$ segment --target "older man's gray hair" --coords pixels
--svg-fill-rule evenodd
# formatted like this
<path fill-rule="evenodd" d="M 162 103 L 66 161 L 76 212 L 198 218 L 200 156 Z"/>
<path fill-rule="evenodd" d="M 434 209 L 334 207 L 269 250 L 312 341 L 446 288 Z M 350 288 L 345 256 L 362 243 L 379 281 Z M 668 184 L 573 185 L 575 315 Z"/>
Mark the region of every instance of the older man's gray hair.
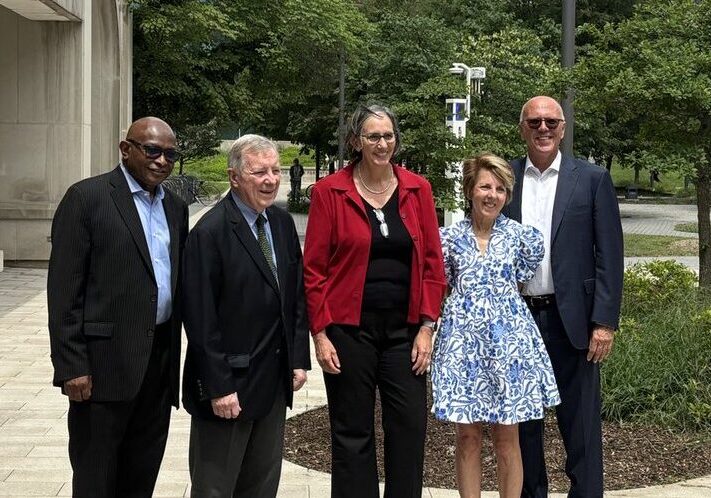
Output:
<path fill-rule="evenodd" d="M 247 134 L 242 136 L 234 142 L 228 153 L 228 168 L 242 172 L 244 168 L 244 155 L 250 153 L 257 153 L 272 150 L 278 154 L 278 149 L 275 142 L 265 137 L 254 134 Z"/>

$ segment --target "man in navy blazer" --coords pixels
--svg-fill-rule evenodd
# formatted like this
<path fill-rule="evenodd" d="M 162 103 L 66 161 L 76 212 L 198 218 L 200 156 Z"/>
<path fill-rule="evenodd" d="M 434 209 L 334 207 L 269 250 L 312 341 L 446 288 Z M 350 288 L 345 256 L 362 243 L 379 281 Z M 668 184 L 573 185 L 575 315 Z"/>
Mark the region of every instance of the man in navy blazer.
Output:
<path fill-rule="evenodd" d="M 539 96 L 531 99 L 522 108 L 519 126 L 521 135 L 527 145 L 527 156 L 511 162 L 516 180 L 513 199 L 504 211 L 510 218 L 535 226 L 544 233 L 546 256 L 533 279 L 523 286 L 522 293 L 539 327 L 551 359 L 562 400 L 556 411 L 558 424 L 567 454 L 565 469 L 571 483 L 568 497 L 603 497 L 603 475 L 599 365 L 610 353 L 619 318 L 623 277 L 623 242 L 619 210 L 612 180 L 606 169 L 560 154 L 559 147 L 566 127 L 561 106 L 551 97 Z M 520 441 L 523 465 L 523 496 L 542 498 L 549 494 L 543 447 L 543 420 L 536 420 L 520 424 Z"/>

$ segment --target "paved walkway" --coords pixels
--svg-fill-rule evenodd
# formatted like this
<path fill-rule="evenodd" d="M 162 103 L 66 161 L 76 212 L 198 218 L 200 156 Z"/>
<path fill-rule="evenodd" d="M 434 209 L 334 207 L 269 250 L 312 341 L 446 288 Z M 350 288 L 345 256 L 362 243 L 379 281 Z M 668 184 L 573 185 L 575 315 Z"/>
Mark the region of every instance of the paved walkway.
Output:
<path fill-rule="evenodd" d="M 29 497 L 71 496 L 71 469 L 67 455 L 66 398 L 51 386 L 52 370 L 49 353 L 46 302 L 46 270 L 7 268 L 0 275 L 0 496 Z M 173 413 L 167 449 L 154 496 L 176 498 L 189 496 L 189 477 L 187 464 L 189 419 L 184 409 Z M 329 475 L 284 462 L 279 498 L 325 498 L 329 496 Z M 668 498 L 711 498 L 711 476 L 673 485 L 611 492 L 605 495 L 611 497 Z M 290 416 L 324 405 L 326 400 L 322 376 L 317 363 L 313 358 L 314 368 L 305 387 L 295 396 L 295 406 Z M 459 495 L 453 490 L 426 489 L 422 496 L 433 498 L 453 498 Z M 306 216 L 295 216 L 300 233 L 305 229 Z M 191 223 L 202 213 L 196 209 Z M 484 497 L 495 497 L 498 493 L 484 493 Z"/>
<path fill-rule="evenodd" d="M 691 238 L 698 237 L 697 233 L 682 232 L 674 229 L 675 225 L 682 223 L 697 222 L 697 205 L 676 205 L 672 204 L 666 205 L 626 203 L 620 203 L 620 210 L 623 232 L 628 233 L 651 235 L 667 235 Z"/>

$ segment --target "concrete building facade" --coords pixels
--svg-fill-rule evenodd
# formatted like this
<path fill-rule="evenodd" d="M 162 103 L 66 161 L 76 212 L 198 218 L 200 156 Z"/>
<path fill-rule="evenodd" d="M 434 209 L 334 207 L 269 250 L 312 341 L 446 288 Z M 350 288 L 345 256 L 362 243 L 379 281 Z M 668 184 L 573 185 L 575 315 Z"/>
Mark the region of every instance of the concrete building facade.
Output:
<path fill-rule="evenodd" d="M 69 186 L 79 180 L 112 169 L 118 162 L 118 143 L 131 122 L 132 42 L 131 19 L 126 0 L 0 0 L 0 247 L 6 260 L 45 260 L 49 258 L 51 220 L 57 205 Z"/>

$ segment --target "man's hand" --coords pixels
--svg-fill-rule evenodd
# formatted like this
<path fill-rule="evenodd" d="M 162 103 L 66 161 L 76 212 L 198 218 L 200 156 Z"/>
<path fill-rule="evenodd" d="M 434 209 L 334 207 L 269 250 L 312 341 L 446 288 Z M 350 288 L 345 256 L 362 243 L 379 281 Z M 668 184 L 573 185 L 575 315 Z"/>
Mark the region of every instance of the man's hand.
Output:
<path fill-rule="evenodd" d="M 596 325 L 593 329 L 589 344 L 589 350 L 587 356 L 587 360 L 596 363 L 601 362 L 608 357 L 612 349 L 614 338 L 614 330 L 609 327 L 601 325 Z"/>
<path fill-rule="evenodd" d="M 338 374 L 341 372 L 340 367 L 340 362 L 335 348 L 330 340 L 327 336 L 324 329 L 317 334 L 313 336 L 316 352 L 317 361 L 323 370 L 324 371 L 331 374 Z"/>
<path fill-rule="evenodd" d="M 79 402 L 87 400 L 91 397 L 92 385 L 92 378 L 89 374 L 88 376 L 83 376 L 68 380 L 64 382 L 64 391 L 70 400 Z"/>
<path fill-rule="evenodd" d="M 418 333 L 414 339 L 413 346 L 411 353 L 412 370 L 418 375 L 424 374 L 429 366 L 431 361 L 432 343 L 433 330 L 429 327 L 421 326 Z"/>
<path fill-rule="evenodd" d="M 300 369 L 293 369 L 293 391 L 295 392 L 299 390 L 305 383 L 307 379 L 307 374 L 306 370 Z"/>
<path fill-rule="evenodd" d="M 237 394 L 233 393 L 222 397 L 211 399 L 212 410 L 215 415 L 221 418 L 230 419 L 237 418 L 241 412 L 241 408 L 239 403 Z"/>

